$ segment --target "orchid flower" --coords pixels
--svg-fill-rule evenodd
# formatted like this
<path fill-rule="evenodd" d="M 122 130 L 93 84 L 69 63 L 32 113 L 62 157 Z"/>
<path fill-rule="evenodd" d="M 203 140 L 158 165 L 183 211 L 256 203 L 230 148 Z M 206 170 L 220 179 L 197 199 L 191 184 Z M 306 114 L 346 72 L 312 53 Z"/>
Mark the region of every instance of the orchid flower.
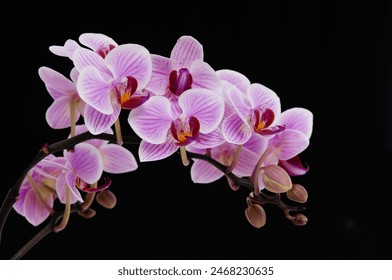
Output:
<path fill-rule="evenodd" d="M 80 115 L 83 115 L 85 104 L 80 98 L 75 84 L 77 79 L 78 73 L 74 67 L 70 74 L 72 81 L 56 71 L 47 67 L 40 67 L 38 72 L 41 79 L 44 82 L 48 92 L 54 100 L 52 104 L 46 112 L 46 120 L 50 127 L 57 129 L 71 127 L 72 132 L 75 124 L 79 119 Z"/>
<path fill-rule="evenodd" d="M 79 36 L 80 43 L 86 46 L 103 57 L 104 57 L 114 48 L 118 45 L 113 39 L 103 34 L 97 33 L 84 33 Z M 68 39 L 63 46 L 59 46 L 55 45 L 49 47 L 49 50 L 53 53 L 59 56 L 66 57 L 70 58 L 72 61 L 74 51 L 77 49 L 82 48 L 75 40 Z"/>
<path fill-rule="evenodd" d="M 121 146 L 116 144 L 112 144 L 104 140 L 93 139 L 85 142 L 92 145 L 98 149 L 100 153 L 102 159 L 103 167 L 103 171 L 108 173 L 117 174 L 129 172 L 136 170 L 138 167 L 137 162 L 135 158 L 131 152 L 127 149 Z M 76 135 L 89 131 L 85 125 L 77 125 L 76 128 Z M 104 133 L 113 134 L 113 131 L 110 129 Z"/>
<path fill-rule="evenodd" d="M 222 131 L 225 138 L 228 142 L 239 145 L 246 143 L 251 137 L 253 133 L 256 133 L 264 136 L 268 138 L 275 134 L 284 130 L 284 126 L 276 125 L 276 121 L 279 117 L 281 112 L 280 99 L 272 90 L 258 83 L 253 83 L 246 88 L 246 92 L 242 92 L 236 85 L 226 86 L 224 92 L 228 101 L 231 105 L 234 111 L 234 112 L 223 121 L 222 126 Z"/>
<path fill-rule="evenodd" d="M 147 49 L 142 46 L 135 44 L 126 44 L 118 46 L 112 50 L 103 58 L 98 54 L 93 51 L 81 48 L 76 50 L 73 55 L 73 61 L 80 74 L 77 83 L 77 88 L 80 96 L 90 107 L 86 108 L 84 117 L 88 128 L 91 133 L 96 134 L 102 133 L 108 129 L 116 122 L 116 134 L 121 144 L 121 137 L 120 126 L 118 120 L 120 114 L 121 108 L 128 109 L 136 108 L 146 101 L 147 97 L 140 92 L 147 84 L 150 80 L 152 67 L 150 55 Z"/>
<path fill-rule="evenodd" d="M 146 103 L 130 112 L 128 119 L 129 124 L 138 136 L 143 139 L 139 148 L 139 156 L 141 161 L 147 161 L 163 159 L 171 155 L 180 147 L 182 157 L 184 165 L 188 164 L 184 147 L 188 145 L 197 148 L 207 148 L 219 145 L 224 141 L 220 136 L 217 130 L 223 116 L 224 110 L 224 103 L 223 99 L 220 95 L 205 89 L 189 89 L 181 94 L 176 102 L 170 102 L 169 99 L 163 96 L 152 96 Z"/>
<path fill-rule="evenodd" d="M 158 95 L 164 95 L 171 99 L 174 96 L 179 96 L 185 91 L 192 88 L 203 88 L 218 92 L 221 86 L 216 74 L 209 64 L 203 61 L 204 54 L 202 45 L 197 40 L 190 36 L 182 36 L 177 41 L 171 52 L 170 59 L 159 55 L 152 54 L 152 76 L 150 81 L 146 88 Z"/>
<path fill-rule="evenodd" d="M 40 224 L 47 219 L 52 212 L 54 201 L 57 197 L 55 189 L 56 179 L 61 170 L 56 168 L 44 166 L 38 164 L 32 168 L 24 180 L 19 191 L 19 195 L 13 207 L 16 211 L 18 213 L 26 218 L 28 222 L 35 226 Z M 64 163 L 64 158 L 58 158 L 53 155 L 49 155 L 45 160 L 60 164 Z"/>

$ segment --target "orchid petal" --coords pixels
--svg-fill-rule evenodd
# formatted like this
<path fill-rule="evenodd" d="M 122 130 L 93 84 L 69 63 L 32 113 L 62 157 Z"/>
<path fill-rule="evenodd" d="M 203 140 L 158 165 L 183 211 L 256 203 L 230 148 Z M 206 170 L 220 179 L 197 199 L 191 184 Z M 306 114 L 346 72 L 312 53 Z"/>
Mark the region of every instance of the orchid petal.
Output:
<path fill-rule="evenodd" d="M 116 174 L 130 172 L 136 170 L 138 166 L 135 158 L 131 152 L 127 149 L 121 146 L 114 144 L 108 144 L 101 147 L 100 150 L 102 156 L 103 162 L 103 170 L 107 172 Z"/>
<path fill-rule="evenodd" d="M 192 88 L 204 88 L 212 90 L 216 94 L 220 93 L 221 89 L 221 85 L 220 81 L 217 76 L 215 71 L 210 65 L 205 62 L 198 60 L 200 61 L 195 61 L 191 66 L 189 70 L 192 76 L 193 81 L 192 84 Z"/>
<path fill-rule="evenodd" d="M 26 194 L 24 202 L 24 215 L 28 222 L 29 222 L 33 225 L 36 226 L 40 224 L 48 218 L 50 214 L 50 212 L 48 208 L 47 209 L 44 203 L 45 203 L 49 206 L 49 207 L 53 207 L 53 203 L 54 199 L 52 195 L 45 197 L 45 202 L 42 202 L 33 189 L 30 189 Z"/>
<path fill-rule="evenodd" d="M 78 201 L 83 202 L 83 200 L 78 190 L 75 186 L 75 184 L 76 176 L 70 172 L 65 172 L 67 173 L 61 173 L 58 177 L 56 181 L 56 189 L 57 195 L 61 203 L 65 204 L 66 202 L 66 192 L 67 188 L 69 188 L 71 192 L 70 193 L 70 203 L 73 204 L 77 202 Z M 66 184 L 68 180 L 72 184 L 70 185 Z"/>
<path fill-rule="evenodd" d="M 179 105 L 182 109 L 185 116 L 189 117 L 193 116 L 197 118 L 200 123 L 200 132 L 205 134 L 210 132 L 216 129 L 220 123 L 222 119 L 224 111 L 224 100 L 220 95 L 208 90 L 204 89 L 191 89 L 186 91 L 180 96 L 178 101 Z"/>
<path fill-rule="evenodd" d="M 77 67 L 73 67 L 70 72 L 70 77 L 72 81 L 75 85 L 75 89 L 76 91 L 76 86 L 77 80 L 79 76 L 79 71 L 75 68 Z"/>
<path fill-rule="evenodd" d="M 233 86 L 227 86 L 227 84 L 223 83 L 224 85 L 224 96 L 226 101 L 230 104 L 232 108 L 236 113 L 242 120 L 244 123 L 248 123 L 247 118 L 250 114 L 251 113 L 251 109 L 250 105 L 247 100 L 246 97 L 237 87 Z"/>
<path fill-rule="evenodd" d="M 129 115 L 128 120 L 129 123 L 132 128 L 139 137 L 153 144 L 161 144 L 165 141 L 173 119 L 171 111 L 171 106 L 170 101 L 166 98 L 162 96 L 153 96 L 141 106 L 132 110 Z"/>
<path fill-rule="evenodd" d="M 70 108 L 71 104 L 69 103 L 73 102 L 73 99 L 67 96 L 63 96 L 55 100 L 46 112 L 46 120 L 50 127 L 57 129 L 61 129 L 66 128 L 71 126 L 71 112 Z M 74 122 L 76 123 L 80 117 L 80 113 L 76 110 L 74 112 Z"/>
<path fill-rule="evenodd" d="M 204 55 L 203 51 L 203 47 L 197 40 L 190 36 L 181 36 L 177 41 L 173 49 L 172 48 L 170 59 L 175 61 L 178 68 L 184 67 L 188 69 L 192 62 L 199 60 L 203 60 Z"/>
<path fill-rule="evenodd" d="M 220 80 L 226 81 L 235 86 L 243 93 L 245 94 L 247 91 L 247 89 L 250 85 L 251 84 L 248 78 L 239 72 L 227 69 L 222 69 L 215 72 Z"/>
<path fill-rule="evenodd" d="M 73 56 L 73 61 L 76 68 L 80 73 L 85 67 L 91 66 L 89 67 L 94 66 L 104 78 L 106 80 L 111 79 L 112 75 L 109 71 L 105 65 L 104 60 L 100 55 L 91 50 L 83 48 L 78 48 L 80 49 L 75 50 Z"/>
<path fill-rule="evenodd" d="M 73 152 L 64 152 L 64 156 L 68 161 L 71 165 L 76 175 L 88 184 L 92 184 L 98 181 L 102 174 L 103 170 L 103 165 L 101 156 L 99 150 L 95 147 L 89 144 L 85 143 L 81 143 L 76 145 Z"/>
<path fill-rule="evenodd" d="M 86 66 L 80 73 L 77 84 L 77 88 L 81 99 L 94 108 L 104 114 L 113 114 L 113 107 L 110 96 L 112 88 L 112 85 L 106 80 L 104 78 L 98 70 L 98 69 L 92 66 Z"/>
<path fill-rule="evenodd" d="M 259 157 L 267 150 L 268 146 L 268 139 L 259 135 L 259 134 L 254 133 L 248 141 L 244 144 L 243 149 L 246 149 L 251 151 L 255 153 Z"/>
<path fill-rule="evenodd" d="M 292 108 L 287 110 L 282 113 L 280 119 L 280 123 L 285 125 L 287 130 L 288 129 L 292 129 L 297 130 L 303 132 L 309 139 L 312 133 L 313 121 L 313 116 L 312 112 L 306 109 L 302 108 Z"/>
<path fill-rule="evenodd" d="M 173 154 L 177 151 L 178 147 L 175 143 L 174 138 L 170 135 L 169 134 L 165 142 L 161 144 L 152 144 L 146 141 L 142 140 L 139 147 L 139 157 L 141 162 L 155 161 L 167 158 Z"/>
<path fill-rule="evenodd" d="M 49 50 L 56 55 L 64 57 L 68 57 L 68 58 L 72 59 L 73 54 L 75 50 L 81 48 L 81 47 L 75 40 L 69 39 L 65 42 L 64 46 L 53 46 L 49 47 Z"/>
<path fill-rule="evenodd" d="M 24 203 L 25 197 L 28 191 L 32 188 L 29 182 L 25 179 L 22 184 L 19 190 L 19 194 L 16 201 L 13 206 L 14 210 L 21 215 L 24 216 Z"/>
<path fill-rule="evenodd" d="M 286 129 L 278 135 L 279 137 L 278 147 L 277 148 L 279 152 L 278 158 L 281 160 L 287 160 L 292 158 L 297 155 L 303 151 L 307 148 L 309 144 L 309 140 L 305 134 L 300 131 L 290 129 Z"/>
<path fill-rule="evenodd" d="M 207 184 L 216 181 L 221 178 L 224 174 L 223 172 L 212 165 L 202 160 L 197 160 L 195 159 L 193 165 L 192 163 L 191 172 L 191 178 L 194 183 Z"/>
<path fill-rule="evenodd" d="M 47 87 L 53 89 L 58 93 L 69 96 L 75 94 L 76 92 L 76 87 L 74 83 L 63 75 L 56 71 L 50 68 L 46 67 L 40 67 L 38 71 L 40 77 Z M 53 95 L 52 98 L 56 99 Z"/>
<path fill-rule="evenodd" d="M 136 79 L 138 84 L 137 90 L 143 89 L 148 83 L 151 77 L 152 71 L 152 66 L 151 57 L 149 51 L 144 47 L 140 45 L 134 44 L 124 44 L 126 45 L 121 45 L 115 48 L 109 52 L 105 59 L 105 63 L 108 69 L 110 69 L 115 79 L 116 80 L 120 80 L 125 77 L 129 77 L 130 76 Z"/>
<path fill-rule="evenodd" d="M 239 145 L 246 143 L 251 137 L 253 132 L 252 128 L 250 128 L 248 124 L 243 122 L 243 120 L 236 114 L 232 114 L 232 115 L 225 119 L 222 123 L 222 132 L 225 139 L 230 143 L 236 144 Z"/>
<path fill-rule="evenodd" d="M 84 33 L 79 36 L 79 41 L 84 45 L 90 48 L 95 51 L 99 50 L 100 49 L 109 45 L 117 46 L 117 43 L 111 38 L 103 34 L 97 33 Z"/>
<path fill-rule="evenodd" d="M 146 89 L 151 91 L 157 95 L 165 95 L 169 84 L 169 76 L 171 72 L 171 63 L 170 59 L 167 58 L 162 56 L 156 55 L 151 55 L 152 63 L 152 75 L 150 80 L 146 87 Z"/>
<path fill-rule="evenodd" d="M 104 114 L 96 110 L 92 107 L 87 105 L 84 112 L 84 119 L 86 126 L 88 129 L 92 134 L 97 135 L 107 131 L 113 125 L 120 115 L 121 109 L 120 107 L 113 107 L 113 113 L 111 114 Z"/>
<path fill-rule="evenodd" d="M 237 163 L 234 169 L 233 168 L 233 173 L 238 176 L 241 177 L 251 176 L 252 173 L 255 168 L 258 161 L 261 156 L 250 150 L 243 147 L 241 151 L 241 153 Z"/>
<path fill-rule="evenodd" d="M 200 149 L 204 149 L 216 147 L 225 142 L 225 140 L 223 137 L 221 130 L 219 128 L 207 134 L 199 133 L 197 140 L 190 143 L 190 146 L 194 148 Z"/>
<path fill-rule="evenodd" d="M 260 84 L 256 83 L 250 85 L 247 91 L 247 94 L 252 107 L 255 108 L 259 108 L 263 107 L 272 110 L 275 116 L 275 120 L 280 115 L 281 111 L 280 99 L 279 98 L 275 92 L 268 88 Z"/>

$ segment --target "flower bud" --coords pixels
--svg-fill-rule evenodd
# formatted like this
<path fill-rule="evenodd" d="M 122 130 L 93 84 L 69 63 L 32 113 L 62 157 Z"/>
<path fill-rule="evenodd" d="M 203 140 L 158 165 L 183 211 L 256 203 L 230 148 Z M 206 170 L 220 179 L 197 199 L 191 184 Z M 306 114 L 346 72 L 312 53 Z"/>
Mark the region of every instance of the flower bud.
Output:
<path fill-rule="evenodd" d="M 264 166 L 264 171 L 262 175 L 263 182 L 266 189 L 274 193 L 284 193 L 291 189 L 292 188 L 292 184 L 291 179 L 287 172 L 284 169 L 277 165 L 270 165 L 265 167 Z"/>
<path fill-rule="evenodd" d="M 113 209 L 116 204 L 117 200 L 115 195 L 109 190 L 105 189 L 97 194 L 96 199 L 97 202 L 102 206 L 108 209 Z"/>
<path fill-rule="evenodd" d="M 84 211 L 78 211 L 78 214 L 84 218 L 87 219 L 93 218 L 96 214 L 96 211 L 90 208 L 89 208 Z"/>
<path fill-rule="evenodd" d="M 293 217 L 295 218 L 291 221 L 296 225 L 299 226 L 303 226 L 307 224 L 308 220 L 306 216 L 302 214 L 297 214 Z"/>
<path fill-rule="evenodd" d="M 292 188 L 286 193 L 287 196 L 290 200 L 301 203 L 305 203 L 306 202 L 308 198 L 308 194 L 306 190 L 302 185 L 298 184 L 293 184 Z"/>
<path fill-rule="evenodd" d="M 249 223 L 256 228 L 260 228 L 264 226 L 266 222 L 266 214 L 264 208 L 257 204 L 250 204 L 245 210 L 245 215 Z"/>

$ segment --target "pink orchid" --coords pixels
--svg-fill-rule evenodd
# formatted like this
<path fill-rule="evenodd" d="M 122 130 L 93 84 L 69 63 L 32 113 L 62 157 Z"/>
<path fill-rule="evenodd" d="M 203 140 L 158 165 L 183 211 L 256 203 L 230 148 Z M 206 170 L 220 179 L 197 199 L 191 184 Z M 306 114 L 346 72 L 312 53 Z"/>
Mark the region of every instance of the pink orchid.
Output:
<path fill-rule="evenodd" d="M 102 159 L 103 167 L 103 171 L 108 173 L 117 174 L 129 172 L 136 170 L 138 167 L 137 162 L 135 158 L 131 152 L 127 149 L 121 146 L 116 144 L 112 144 L 107 141 L 103 140 L 94 139 L 84 142 L 92 145 L 98 149 L 100 153 Z M 77 125 L 76 128 L 76 135 L 80 134 L 84 132 L 89 131 L 85 125 Z M 105 133 L 113 134 L 113 132 L 110 128 L 107 132 L 106 130 Z"/>
<path fill-rule="evenodd" d="M 16 211 L 18 213 L 26 218 L 28 222 L 35 226 L 39 225 L 48 218 L 53 209 L 54 200 L 56 199 L 56 193 L 55 188 L 56 178 L 61 171 L 60 169 L 44 166 L 37 164 L 28 174 L 24 180 L 19 191 L 19 195 L 13 207 Z M 64 163 L 65 158 L 57 158 L 50 154 L 45 160 L 59 164 Z"/>
<path fill-rule="evenodd" d="M 158 95 L 165 95 L 170 98 L 173 96 L 179 96 L 185 91 L 192 88 L 203 88 L 218 92 L 221 90 L 221 86 L 215 72 L 210 65 L 203 61 L 204 54 L 203 51 L 203 47 L 197 40 L 190 36 L 182 36 L 177 41 L 171 52 L 170 59 L 159 55 L 152 55 L 152 76 L 150 81 L 146 88 Z"/>
<path fill-rule="evenodd" d="M 182 152 L 187 145 L 197 148 L 207 148 L 216 146 L 220 144 L 224 141 L 220 135 L 218 127 L 222 119 L 224 111 L 224 103 L 223 99 L 220 95 L 205 89 L 189 89 L 181 94 L 177 101 L 171 101 L 167 98 L 163 96 L 152 96 L 146 103 L 130 112 L 128 122 L 137 135 L 145 141 L 141 142 L 139 149 L 139 156 L 141 161 L 149 161 L 162 159 L 167 157 L 174 153 L 180 146 Z"/>
<path fill-rule="evenodd" d="M 233 112 L 222 122 L 222 131 L 225 138 L 228 142 L 239 145 L 246 143 L 254 133 L 269 137 L 284 130 L 284 126 L 276 125 L 276 121 L 279 117 L 281 112 L 280 99 L 272 90 L 258 83 L 253 83 L 246 87 L 247 81 L 242 78 L 238 80 L 233 80 L 236 84 L 226 83 L 224 90 L 227 102 L 231 105 Z M 230 73 L 226 73 L 228 81 L 230 78 Z"/>
<path fill-rule="evenodd" d="M 255 133 L 242 147 L 238 160 L 232 172 L 239 177 L 246 177 L 251 175 L 260 157 L 267 148 L 268 140 Z M 211 183 L 221 178 L 224 174 L 224 173 L 212 165 L 202 160 L 195 159 L 191 169 L 191 178 L 194 183 Z M 235 158 L 238 147 L 237 145 L 226 142 L 218 146 L 211 148 L 210 151 L 211 158 L 215 159 L 222 164 L 229 167 Z M 207 151 L 199 149 L 191 151 L 203 154 Z"/>
<path fill-rule="evenodd" d="M 150 55 L 147 49 L 142 46 L 135 44 L 126 44 L 115 47 L 104 58 L 95 52 L 81 47 L 73 52 L 73 61 L 80 74 L 77 83 L 77 87 L 80 97 L 89 105 L 86 109 L 84 113 L 86 124 L 90 132 L 94 134 L 98 134 L 104 132 L 114 124 L 120 115 L 121 108 L 130 109 L 136 108 L 148 99 L 140 91 L 145 87 L 149 81 L 151 76 L 152 67 Z"/>
<path fill-rule="evenodd" d="M 108 53 L 110 51 L 118 45 L 113 39 L 103 34 L 97 33 L 84 33 L 79 36 L 80 43 L 86 46 L 104 58 Z M 49 47 L 50 51 L 56 55 L 70 58 L 72 61 L 74 51 L 77 49 L 82 48 L 75 40 L 68 39 L 63 46 L 59 46 L 55 45 Z"/>
<path fill-rule="evenodd" d="M 285 130 L 275 136 L 269 140 L 269 153 L 265 162 L 268 164 L 278 164 L 286 170 L 291 175 L 304 175 L 308 170 L 308 168 L 304 167 L 301 162 L 298 155 L 308 147 L 310 138 L 312 133 L 313 123 L 313 115 L 309 110 L 302 108 L 295 107 L 287 110 L 282 113 L 278 124 L 285 125 Z"/>
<path fill-rule="evenodd" d="M 77 79 L 78 74 L 75 68 L 72 70 L 70 75 L 72 80 L 70 80 L 58 72 L 47 67 L 40 67 L 38 72 L 40 77 L 44 83 L 49 93 L 54 100 L 52 104 L 46 112 L 46 119 L 49 126 L 56 129 L 60 129 L 74 126 L 84 111 L 85 103 L 80 98 L 75 84 Z"/>

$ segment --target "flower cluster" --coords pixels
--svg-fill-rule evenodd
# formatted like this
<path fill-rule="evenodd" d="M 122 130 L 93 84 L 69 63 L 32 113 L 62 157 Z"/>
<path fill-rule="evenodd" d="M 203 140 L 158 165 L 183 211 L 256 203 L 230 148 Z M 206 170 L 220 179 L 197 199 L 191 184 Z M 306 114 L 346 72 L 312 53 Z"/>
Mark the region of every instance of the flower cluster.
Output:
<path fill-rule="evenodd" d="M 81 215 L 91 216 L 90 206 L 94 199 L 109 209 L 115 205 L 115 195 L 106 189 L 112 183 L 109 177 L 102 178 L 104 173 L 118 174 L 136 170 L 138 166 L 135 157 L 124 147 L 119 114 L 128 110 L 127 123 L 140 139 L 138 154 L 140 162 L 163 160 L 178 151 L 185 166 L 191 163 L 189 156 L 194 154 L 190 175 L 194 183 L 211 183 L 225 176 L 231 189 L 236 190 L 243 184 L 250 189 L 245 214 L 249 222 L 256 227 L 264 226 L 266 219 L 265 212 L 261 205 L 267 203 L 280 204 L 280 193 L 286 193 L 287 199 L 303 204 L 307 199 L 307 191 L 302 185 L 292 183 L 291 177 L 305 174 L 309 169 L 302 162 L 299 156 L 308 146 L 312 132 L 313 114 L 305 108 L 292 108 L 282 112 L 280 99 L 274 91 L 259 83 L 251 83 L 247 77 L 237 71 L 226 69 L 214 70 L 204 59 L 203 46 L 192 36 L 182 36 L 176 42 L 169 57 L 152 54 L 143 46 L 136 44 L 119 44 L 106 35 L 95 33 L 83 33 L 78 41 L 68 39 L 63 46 L 51 46 L 50 50 L 54 55 L 70 58 L 74 66 L 68 78 L 55 70 L 45 67 L 39 68 L 39 75 L 54 101 L 46 112 L 47 123 L 54 129 L 70 128 L 70 138 L 87 131 L 93 135 L 108 134 L 115 135 L 115 143 L 100 139 L 88 140 L 64 151 L 61 156 L 49 155 L 30 170 L 22 183 L 14 209 L 34 225 L 38 225 L 48 218 L 52 211 L 55 200 L 65 205 L 65 212 L 62 222 L 55 227 L 57 231 L 64 228 L 69 217 L 71 205 L 76 204 Z M 305 224 L 307 220 L 303 213 L 292 216 L 288 212 L 296 208 L 287 208 L 284 214 L 297 225 Z"/>

